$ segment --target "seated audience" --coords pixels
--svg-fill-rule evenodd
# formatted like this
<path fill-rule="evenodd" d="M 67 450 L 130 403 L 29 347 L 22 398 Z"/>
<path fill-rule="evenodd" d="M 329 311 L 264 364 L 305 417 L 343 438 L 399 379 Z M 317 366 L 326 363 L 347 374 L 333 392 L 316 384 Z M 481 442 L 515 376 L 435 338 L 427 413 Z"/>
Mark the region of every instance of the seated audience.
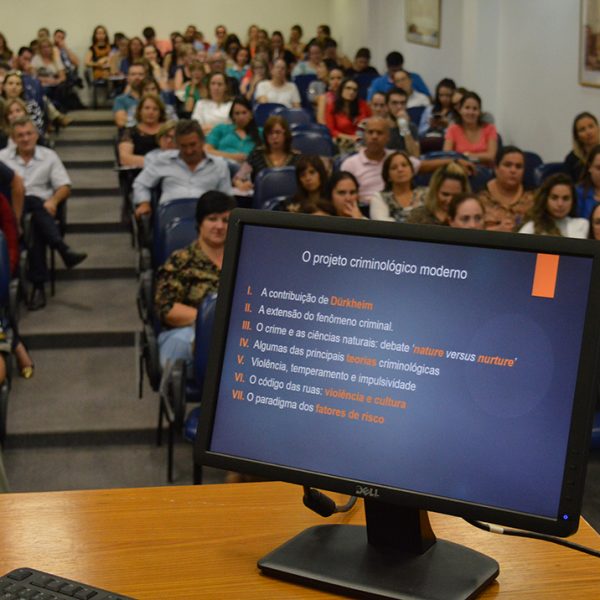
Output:
<path fill-rule="evenodd" d="M 195 59 L 189 66 L 190 80 L 185 84 L 183 92 L 183 98 L 180 98 L 183 103 L 183 114 L 187 115 L 191 115 L 195 105 L 204 97 L 206 97 L 208 93 L 204 85 L 206 73 L 205 64 Z"/>
<path fill-rule="evenodd" d="M 167 89 L 167 80 L 166 73 L 163 69 L 159 61 L 161 60 L 160 55 L 156 47 L 152 45 L 146 45 L 143 49 L 143 58 L 149 63 L 149 74 L 153 79 L 157 81 L 161 90 Z"/>
<path fill-rule="evenodd" d="M 160 90 L 158 82 L 153 77 L 147 77 L 140 84 L 139 89 L 140 97 L 148 94 L 152 94 L 158 96 L 164 104 L 166 116 L 166 120 L 179 120 L 174 106 L 166 102 L 167 98 L 169 98 L 169 94 Z M 129 109 L 127 126 L 133 126 L 136 122 L 136 112 L 137 106 L 134 106 Z"/>
<path fill-rule="evenodd" d="M 47 93 L 53 88 L 66 81 L 66 70 L 58 52 L 55 53 L 52 41 L 48 38 L 39 39 L 38 50 L 32 60 L 32 68 L 36 76 L 41 83 Z"/>
<path fill-rule="evenodd" d="M 309 44 L 307 52 L 307 60 L 300 61 L 295 66 L 292 72 L 292 77 L 296 77 L 300 75 L 316 75 L 319 64 L 323 61 L 323 53 L 320 45 L 316 41 Z"/>
<path fill-rule="evenodd" d="M 600 145 L 596 145 L 589 151 L 583 175 L 580 182 L 576 187 L 577 201 L 576 213 L 578 217 L 589 218 L 594 208 L 600 201 Z"/>
<path fill-rule="evenodd" d="M 183 66 L 184 59 L 183 52 L 186 44 L 183 35 L 176 33 L 171 36 L 172 50 L 164 57 L 163 64 L 167 77 L 169 88 L 173 90 L 175 89 L 174 84 L 175 77 L 178 67 Z"/>
<path fill-rule="evenodd" d="M 160 157 L 165 150 L 176 150 L 177 148 L 175 141 L 175 129 L 178 121 L 173 120 L 169 120 L 161 125 L 155 137 L 156 139 L 157 148 L 150 151 L 144 155 L 144 166 L 148 165 L 152 162 Z"/>
<path fill-rule="evenodd" d="M 82 83 L 78 73 L 78 69 L 80 62 L 78 56 L 66 45 L 66 32 L 62 29 L 56 29 L 53 34 L 53 40 L 55 47 L 58 51 L 59 56 L 65 68 L 67 77 L 67 81 L 70 85 L 82 87 Z"/>
<path fill-rule="evenodd" d="M 589 239 L 600 240 L 600 202 L 593 207 L 593 208 L 589 218 Z"/>
<path fill-rule="evenodd" d="M 307 91 L 307 95 L 312 104 L 316 105 L 316 118 L 317 122 L 326 126 L 326 113 L 327 107 L 335 102 L 337 92 L 344 77 L 342 69 L 336 66 L 329 71 L 324 62 L 319 68 L 318 79 L 310 83 Z"/>
<path fill-rule="evenodd" d="M 146 70 L 144 66 L 141 62 L 136 62 L 130 66 L 127 75 L 127 85 L 124 92 L 115 98 L 113 105 L 113 114 L 115 123 L 118 128 L 122 128 L 126 126 L 128 122 L 128 114 L 131 109 L 136 107 L 140 98 L 140 86 L 146 75 Z"/>
<path fill-rule="evenodd" d="M 272 61 L 273 62 L 280 58 L 285 61 L 288 73 L 292 65 L 297 62 L 296 56 L 289 50 L 285 48 L 285 45 L 283 35 L 280 31 L 273 31 L 270 40 L 270 46 Z"/>
<path fill-rule="evenodd" d="M 291 197 L 286 199 L 278 209 L 289 212 L 313 214 L 320 211 L 324 201 L 326 200 L 326 188 L 328 179 L 327 172 L 325 165 L 320 157 L 315 155 L 303 155 L 299 159 L 296 165 L 296 170 L 297 192 Z"/>
<path fill-rule="evenodd" d="M 2 96 L 7 103 L 12 100 L 19 99 L 25 104 L 28 114 L 36 126 L 40 135 L 45 133 L 46 126 L 43 106 L 40 106 L 34 98 L 26 98 L 23 77 L 21 73 L 17 71 L 10 71 L 5 77 L 2 88 Z"/>
<path fill-rule="evenodd" d="M 191 118 L 199 122 L 205 134 L 209 133 L 213 127 L 219 124 L 230 122 L 229 114 L 231 110 L 232 103 L 230 99 L 225 76 L 223 73 L 214 73 L 209 76 L 208 83 L 208 98 L 199 100 L 195 106 Z"/>
<path fill-rule="evenodd" d="M 564 161 L 567 171 L 575 182 L 580 181 L 584 174 L 585 165 L 589 151 L 594 147 L 600 143 L 600 130 L 597 118 L 589 112 L 582 112 L 575 117 L 572 129 L 573 148 L 569 154 L 565 157 Z"/>
<path fill-rule="evenodd" d="M 118 78 L 125 78 L 126 76 L 122 68 L 122 66 L 128 55 L 129 41 L 127 37 L 123 36 L 118 39 L 116 50 L 109 55 L 109 76 L 115 80 Z"/>
<path fill-rule="evenodd" d="M 209 190 L 215 190 L 230 194 L 231 188 L 229 169 L 225 160 L 221 157 L 207 155 L 204 151 L 204 134 L 198 122 L 191 120 L 181 120 L 176 124 L 175 139 L 178 151 L 167 151 L 145 166 L 133 183 L 133 199 L 136 217 L 152 213 L 150 200 L 152 190 L 161 181 L 161 202 L 179 198 L 187 198 L 197 196 Z"/>
<path fill-rule="evenodd" d="M 352 64 L 350 60 L 344 55 L 338 52 L 338 44 L 333 38 L 327 37 L 322 44 L 323 50 L 323 59 L 329 69 L 336 67 L 346 70 L 350 68 Z"/>
<path fill-rule="evenodd" d="M 13 57 L 13 51 L 9 47 L 4 34 L 0 33 L 0 61 L 10 62 Z"/>
<path fill-rule="evenodd" d="M 254 181 L 258 173 L 266 168 L 289 166 L 295 166 L 301 155 L 293 151 L 291 147 L 292 137 L 291 131 L 286 120 L 279 116 L 274 115 L 269 117 L 265 123 L 263 132 L 264 144 L 256 148 L 248 156 L 247 161 L 243 163 L 233 180 L 234 185 L 241 191 L 252 191 Z"/>
<path fill-rule="evenodd" d="M 217 52 L 225 52 L 225 44 L 227 37 L 227 28 L 223 25 L 218 25 L 215 29 L 215 42 L 209 47 L 208 51 L 209 55 L 215 54 Z"/>
<path fill-rule="evenodd" d="M 287 81 L 287 68 L 284 59 L 278 59 L 273 64 L 271 71 L 271 79 L 266 81 L 261 81 L 256 88 L 256 99 L 258 103 L 278 103 L 290 108 L 299 108 L 301 104 L 300 94 L 297 87 L 294 83 Z"/>
<path fill-rule="evenodd" d="M 421 117 L 418 129 L 422 150 L 425 152 L 440 151 L 443 147 L 445 132 L 450 123 L 454 121 L 454 114 L 452 101 L 452 97 L 456 87 L 454 80 L 445 78 L 441 80 L 436 86 L 435 97 L 433 103 L 426 107 Z"/>
<path fill-rule="evenodd" d="M 127 57 L 121 64 L 121 68 L 126 75 L 130 67 L 135 63 L 141 61 L 144 57 L 144 44 L 140 37 L 135 36 L 130 38 L 128 44 L 128 52 Z"/>
<path fill-rule="evenodd" d="M 247 33 L 247 40 L 245 45 L 249 52 L 250 57 L 254 58 L 256 51 L 257 44 L 258 40 L 258 34 L 259 28 L 255 23 L 249 26 Z"/>
<path fill-rule="evenodd" d="M 522 151 L 514 146 L 505 146 L 497 153 L 495 169 L 495 178 L 489 181 L 479 195 L 485 209 L 485 228 L 489 230 L 512 232 L 517 230 L 524 222 L 524 217 L 531 209 L 533 205 L 533 192 L 524 190 L 523 181 L 525 169 L 525 160 Z"/>
<path fill-rule="evenodd" d="M 407 108 L 422 107 L 428 107 L 431 103 L 429 96 L 418 91 L 414 90 L 411 78 L 408 72 L 403 69 L 397 69 L 392 76 L 394 87 L 402 89 L 407 93 Z"/>
<path fill-rule="evenodd" d="M 240 82 L 240 93 L 246 97 L 249 101 L 253 101 L 255 98 L 257 85 L 261 82 L 269 79 L 268 63 L 260 58 L 253 58 L 250 68 Z"/>
<path fill-rule="evenodd" d="M 370 65 L 371 53 L 369 49 L 365 47 L 362 47 L 357 50 L 352 66 L 346 69 L 345 74 L 348 77 L 355 77 L 359 75 L 371 75 L 378 76 L 379 74 L 376 68 Z"/>
<path fill-rule="evenodd" d="M 172 88 L 176 91 L 182 90 L 191 79 L 191 73 L 190 68 L 192 63 L 199 60 L 197 53 L 192 44 L 184 44 L 179 50 L 180 61 L 177 65 L 173 79 Z"/>
<path fill-rule="evenodd" d="M 146 94 L 141 98 L 136 110 L 136 125 L 125 130 L 118 147 L 120 165 L 131 167 L 144 168 L 144 155 L 158 147 L 156 136 L 161 126 L 166 120 L 165 106 L 159 96 L 155 94 Z"/>
<path fill-rule="evenodd" d="M 487 166 L 492 166 L 496 157 L 498 138 L 495 126 L 491 124 L 484 124 L 481 118 L 481 99 L 475 92 L 468 92 L 461 98 L 455 124 L 450 125 L 447 130 L 443 150 L 448 151 L 454 151 L 464 155 L 473 162 L 480 162 Z"/>
<path fill-rule="evenodd" d="M 336 216 L 357 219 L 367 219 L 361 211 L 358 203 L 359 197 L 359 183 L 352 173 L 343 170 L 338 172 L 334 172 L 329 180 L 327 188 L 327 199 L 329 202 L 332 210 L 332 214 Z"/>
<path fill-rule="evenodd" d="M 376 92 L 371 98 L 369 102 L 369 105 L 373 116 L 381 117 L 387 120 L 389 115 L 388 113 L 386 101 L 386 95 L 380 92 Z"/>
<path fill-rule="evenodd" d="M 301 25 L 295 25 L 291 27 L 287 45 L 286 47 L 294 54 L 297 59 L 301 60 L 304 55 L 305 45 L 302 41 L 303 31 Z"/>
<path fill-rule="evenodd" d="M 164 57 L 167 53 L 171 51 L 172 45 L 170 40 L 162 40 L 157 38 L 156 33 L 154 28 L 150 26 L 146 26 L 143 30 L 142 34 L 145 42 L 145 46 L 154 46 L 158 51 L 161 57 Z"/>
<path fill-rule="evenodd" d="M 373 80 L 368 91 L 368 99 L 370 100 L 374 93 L 380 92 L 385 94 L 388 90 L 395 86 L 393 76 L 396 71 L 403 69 L 404 61 L 404 57 L 400 52 L 392 51 L 386 57 L 386 62 L 387 72 Z M 430 97 L 430 92 L 422 78 L 416 73 L 408 73 L 412 82 L 412 86 L 415 90 Z"/>
<path fill-rule="evenodd" d="M 34 232 L 34 241 L 29 253 L 29 279 L 33 285 L 28 304 L 29 310 L 37 310 L 44 307 L 46 303 L 44 285 L 48 278 L 48 271 L 46 261 L 47 245 L 58 251 L 67 268 L 72 268 L 84 260 L 88 255 L 73 251 L 64 241 L 54 218 L 57 213 L 58 206 L 70 196 L 71 182 L 63 164 L 53 150 L 37 145 L 38 133 L 32 121 L 27 118 L 17 119 L 12 125 L 11 134 L 16 146 L 0 150 L 0 161 L 4 162 L 23 179 L 25 188 L 25 213 L 31 213 Z"/>
<path fill-rule="evenodd" d="M 385 184 L 383 191 L 375 193 L 370 199 L 369 206 L 369 217 L 374 220 L 405 222 L 408 215 L 412 209 L 423 204 L 425 188 L 413 188 L 414 168 L 409 155 L 403 151 L 395 151 L 385 159 L 382 170 L 382 177 Z"/>
<path fill-rule="evenodd" d="M 471 193 L 464 193 L 453 197 L 448 207 L 448 223 L 450 227 L 466 229 L 484 229 L 484 207 L 479 197 Z"/>
<path fill-rule="evenodd" d="M 237 48 L 233 58 L 233 64 L 226 69 L 226 74 L 231 77 L 233 77 L 239 81 L 241 81 L 249 69 L 249 60 L 250 56 L 247 48 L 241 46 Z"/>
<path fill-rule="evenodd" d="M 219 191 L 208 191 L 201 195 L 198 201 L 196 211 L 196 220 L 198 228 L 198 238 L 188 247 L 175 251 L 159 269 L 156 280 L 155 307 L 164 329 L 159 335 L 158 340 L 160 365 L 164 368 L 170 363 L 183 358 L 189 368 L 188 377 L 193 371 L 193 350 L 195 335 L 195 323 L 199 308 L 207 294 L 218 291 L 219 278 L 222 267 L 225 243 L 230 212 L 237 205 L 231 196 Z"/>
<path fill-rule="evenodd" d="M 533 207 L 529 215 L 530 220 L 521 227 L 519 233 L 532 233 L 540 235 L 548 235 L 579 238 L 587 238 L 589 230 L 589 220 L 581 218 L 576 218 L 576 195 L 574 185 L 569 175 L 561 173 L 549 177 L 545 180 L 535 194 Z"/>
<path fill-rule="evenodd" d="M 98 25 L 93 32 L 91 45 L 87 51 L 84 63 L 86 68 L 92 68 L 92 80 L 98 80 L 105 79 L 108 77 L 110 68 L 109 61 L 109 57 L 111 50 L 108 33 L 104 26 Z"/>
<path fill-rule="evenodd" d="M 229 114 L 231 123 L 216 125 L 207 137 L 205 148 L 207 153 L 219 156 L 242 163 L 254 149 L 262 143 L 261 134 L 253 116 L 251 103 L 242 96 L 238 96 L 233 100 Z"/>
<path fill-rule="evenodd" d="M 418 133 L 416 125 L 411 122 L 407 110 L 407 93 L 401 88 L 392 88 L 386 94 L 386 105 L 390 128 L 390 133 L 387 148 L 395 150 L 406 150 L 409 155 L 416 157 L 420 156 L 420 145 L 418 141 Z"/>
<path fill-rule="evenodd" d="M 325 121 L 331 135 L 342 152 L 354 151 L 359 138 L 357 134 L 358 124 L 370 116 L 371 112 L 366 102 L 358 97 L 358 84 L 352 79 L 346 78 L 341 83 L 336 93 L 334 102 L 328 104 L 325 113 Z"/>
<path fill-rule="evenodd" d="M 227 90 L 230 97 L 235 97 L 239 91 L 239 83 L 237 79 L 226 74 L 226 59 L 223 52 L 218 51 L 209 56 L 207 60 L 210 74 L 221 73 L 225 78 L 227 86 Z M 208 77 L 211 75 L 207 75 L 206 80 L 206 87 L 208 87 Z"/>
<path fill-rule="evenodd" d="M 405 222 L 413 224 L 442 225 L 448 225 L 448 208 L 453 197 L 462 193 L 471 192 L 466 171 L 456 162 L 452 162 L 437 169 L 431 179 L 429 187 L 425 196 L 423 205 L 411 210 Z"/>

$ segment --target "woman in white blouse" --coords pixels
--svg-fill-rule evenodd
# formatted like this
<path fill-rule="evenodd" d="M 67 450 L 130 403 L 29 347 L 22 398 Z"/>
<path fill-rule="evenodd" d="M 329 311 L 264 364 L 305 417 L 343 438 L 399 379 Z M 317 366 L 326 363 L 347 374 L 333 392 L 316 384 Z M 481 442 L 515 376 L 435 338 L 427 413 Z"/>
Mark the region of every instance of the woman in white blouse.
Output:
<path fill-rule="evenodd" d="M 258 83 L 255 94 L 258 103 L 279 103 L 284 105 L 289 108 L 296 108 L 300 107 L 301 101 L 299 92 L 297 86 L 293 83 L 287 81 L 287 65 L 283 59 L 276 59 L 271 70 L 271 79 Z"/>
<path fill-rule="evenodd" d="M 518 232 L 578 238 L 587 238 L 589 229 L 589 223 L 587 219 L 573 217 L 576 208 L 575 201 L 575 189 L 572 180 L 568 175 L 560 173 L 546 179 L 535 195 L 533 208 L 530 214 L 530 219 Z"/>
<path fill-rule="evenodd" d="M 208 82 L 208 90 L 209 98 L 200 100 L 196 103 L 192 114 L 192 118 L 200 123 L 205 134 L 208 134 L 214 126 L 224 123 L 231 123 L 229 116 L 232 103 L 229 97 L 225 75 L 222 73 L 214 73 L 210 75 Z"/>

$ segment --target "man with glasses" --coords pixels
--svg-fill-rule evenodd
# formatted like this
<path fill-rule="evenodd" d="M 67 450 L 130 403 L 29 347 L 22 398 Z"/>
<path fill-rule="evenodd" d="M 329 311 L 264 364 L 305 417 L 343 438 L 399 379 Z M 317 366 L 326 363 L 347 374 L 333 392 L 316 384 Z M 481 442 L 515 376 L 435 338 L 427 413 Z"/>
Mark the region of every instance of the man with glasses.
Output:
<path fill-rule="evenodd" d="M 402 88 L 392 88 L 386 95 L 386 106 L 389 117 L 390 131 L 389 140 L 386 147 L 395 150 L 406 150 L 409 155 L 417 157 L 421 154 L 418 139 L 418 129 L 416 125 L 410 122 L 410 118 L 406 110 L 407 106 L 407 94 Z"/>

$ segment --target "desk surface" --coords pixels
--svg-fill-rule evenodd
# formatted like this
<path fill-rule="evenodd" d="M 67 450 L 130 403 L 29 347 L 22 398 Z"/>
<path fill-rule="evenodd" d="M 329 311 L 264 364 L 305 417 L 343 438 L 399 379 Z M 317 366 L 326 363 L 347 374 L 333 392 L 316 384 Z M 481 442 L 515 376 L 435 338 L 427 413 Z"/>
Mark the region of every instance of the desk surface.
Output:
<path fill-rule="evenodd" d="M 300 487 L 280 483 L 247 484 L 19 494 L 0 494 L 0 573 L 22 566 L 30 566 L 142 599 L 189 599 L 200 598 L 271 599 L 331 598 L 335 596 L 262 576 L 255 565 L 258 559 L 306 527 L 322 523 L 360 523 L 365 521 L 361 503 L 350 513 L 322 519 L 302 507 Z M 545 542 L 496 535 L 477 530 L 459 519 L 431 514 L 432 525 L 438 537 L 461 543 L 492 556 L 500 563 L 500 576 L 481 598 L 543 599 L 600 598 L 600 564 L 597 558 Z M 600 537 L 582 520 L 579 532 L 569 539 L 600 550 Z"/>

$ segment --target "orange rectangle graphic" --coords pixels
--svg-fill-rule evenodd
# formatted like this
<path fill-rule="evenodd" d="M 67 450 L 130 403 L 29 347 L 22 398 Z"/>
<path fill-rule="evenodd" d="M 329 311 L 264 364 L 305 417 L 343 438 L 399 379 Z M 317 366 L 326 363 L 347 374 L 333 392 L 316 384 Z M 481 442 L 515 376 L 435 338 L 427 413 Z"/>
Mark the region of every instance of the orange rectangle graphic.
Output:
<path fill-rule="evenodd" d="M 532 296 L 546 298 L 554 298 L 558 272 L 559 260 L 559 255 L 541 254 L 537 254 L 532 290 Z"/>

